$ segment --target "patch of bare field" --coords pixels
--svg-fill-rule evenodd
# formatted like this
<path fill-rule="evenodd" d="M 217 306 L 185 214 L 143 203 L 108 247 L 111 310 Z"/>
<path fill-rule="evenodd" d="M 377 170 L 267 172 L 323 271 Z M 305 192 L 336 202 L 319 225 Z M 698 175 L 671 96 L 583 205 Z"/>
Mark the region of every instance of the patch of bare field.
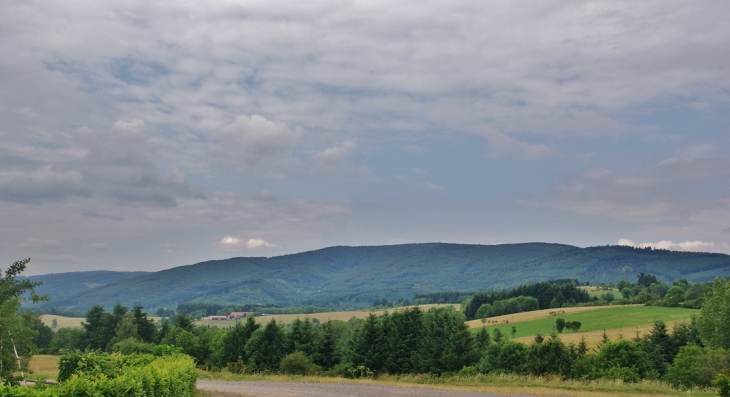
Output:
<path fill-rule="evenodd" d="M 482 324 L 481 320 L 472 320 L 467 322 L 470 328 L 481 328 L 486 325 L 486 326 L 502 324 L 510 324 L 541 319 L 553 316 L 555 315 L 550 313 L 558 313 L 562 315 L 610 308 L 614 308 L 617 306 L 589 306 L 585 307 L 576 307 L 553 309 L 546 309 L 534 311 L 511 314 L 489 318 L 486 323 Z M 628 306 L 642 306 L 640 305 L 625 305 Z"/>
<path fill-rule="evenodd" d="M 54 355 L 35 355 L 31 357 L 29 364 L 29 369 L 34 377 L 39 376 L 45 378 L 56 378 L 58 371 L 58 364 L 60 356 Z"/>
<path fill-rule="evenodd" d="M 81 328 L 81 324 L 86 318 L 78 318 L 66 317 L 55 315 L 49 314 L 45 314 L 41 315 L 41 319 L 45 325 L 51 327 L 54 319 L 56 320 L 57 324 L 57 328 Z"/>

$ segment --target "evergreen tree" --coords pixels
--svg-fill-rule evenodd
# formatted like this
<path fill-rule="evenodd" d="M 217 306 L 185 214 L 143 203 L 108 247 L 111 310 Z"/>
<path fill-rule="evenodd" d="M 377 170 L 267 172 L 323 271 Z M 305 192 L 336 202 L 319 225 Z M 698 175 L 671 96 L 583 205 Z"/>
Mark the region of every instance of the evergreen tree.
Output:
<path fill-rule="evenodd" d="M 394 312 L 390 317 L 390 322 L 383 327 L 388 327 L 387 338 L 388 352 L 385 367 L 385 371 L 391 373 L 415 373 L 417 368 L 418 362 L 417 357 L 420 339 L 422 338 L 423 326 L 423 313 L 420 308 L 416 307 L 401 311 Z"/>
<path fill-rule="evenodd" d="M 113 324 L 110 313 L 106 312 L 102 305 L 95 305 L 86 312 L 85 321 L 81 324 L 84 330 L 82 340 L 85 347 L 94 350 L 104 350 L 109 342 L 115 335 L 116 330 L 110 326 Z"/>
<path fill-rule="evenodd" d="M 388 315 L 381 316 L 380 322 L 374 313 L 370 313 L 360 328 L 352 337 L 350 347 L 350 362 L 355 366 L 364 366 L 374 371 L 380 372 L 383 366 L 387 350 L 386 338 L 381 325 L 387 321 Z M 382 320 L 384 316 L 386 320 Z"/>
<path fill-rule="evenodd" d="M 565 377 L 570 373 L 574 358 L 570 351 L 558 337 L 554 331 L 549 337 L 541 343 L 537 342 L 533 343 L 528 349 L 526 364 L 526 371 L 535 376 L 558 375 Z"/>
<path fill-rule="evenodd" d="M 287 351 L 292 352 L 298 351 L 303 353 L 311 360 L 316 360 L 316 356 L 318 353 L 318 337 L 310 319 L 307 316 L 304 321 L 297 318 L 295 320 L 292 324 L 287 336 Z"/>
<path fill-rule="evenodd" d="M 319 349 L 314 362 L 318 365 L 325 369 L 333 368 L 340 360 L 339 353 L 337 348 L 338 338 L 331 321 L 329 321 L 322 326 L 320 342 L 318 346 Z"/>
<path fill-rule="evenodd" d="M 282 328 L 273 318 L 265 327 L 257 330 L 250 337 L 245 346 L 245 352 L 248 359 L 247 366 L 254 371 L 273 371 L 278 369 L 281 359 L 289 353 L 286 349 L 286 337 Z"/>
<path fill-rule="evenodd" d="M 142 310 L 142 306 L 138 305 L 133 308 L 134 323 L 137 327 L 138 335 L 142 341 L 150 343 L 156 340 L 156 329 L 154 320 L 148 317 L 146 313 Z"/>
<path fill-rule="evenodd" d="M 423 317 L 423 336 L 419 352 L 420 357 L 419 362 L 420 371 L 438 374 L 446 372 L 454 372 L 476 363 L 479 359 L 479 353 L 476 348 L 474 339 L 466 324 L 463 313 L 454 311 L 451 307 L 430 309 Z"/>
<path fill-rule="evenodd" d="M 239 356 L 244 363 L 248 361 L 245 349 L 246 344 L 254 332 L 262 326 L 256 323 L 253 317 L 249 316 L 244 324 L 237 322 L 234 327 L 227 330 L 223 342 L 223 352 L 221 360 L 224 361 L 218 364 L 223 365 L 237 361 Z"/>

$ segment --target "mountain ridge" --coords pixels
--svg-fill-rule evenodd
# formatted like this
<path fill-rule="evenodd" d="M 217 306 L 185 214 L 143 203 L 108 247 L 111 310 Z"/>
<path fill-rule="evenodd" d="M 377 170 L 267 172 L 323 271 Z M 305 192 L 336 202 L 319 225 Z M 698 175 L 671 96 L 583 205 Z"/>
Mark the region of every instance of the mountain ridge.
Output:
<path fill-rule="evenodd" d="M 340 309 L 368 307 L 375 299 L 412 298 L 417 293 L 453 290 L 478 290 L 513 287 L 524 283 L 563 278 L 575 278 L 593 283 L 635 279 L 639 272 L 650 273 L 667 282 L 683 277 L 693 282 L 710 280 L 730 273 L 730 256 L 723 254 L 667 251 L 618 246 L 606 246 L 582 248 L 564 244 L 544 243 L 526 243 L 491 245 L 440 243 L 420 243 L 379 246 L 335 246 L 294 254 L 270 257 L 237 257 L 220 260 L 211 260 L 140 275 L 53 299 L 42 306 L 78 310 L 84 310 L 97 303 L 109 307 L 118 301 L 127 306 L 140 304 L 148 308 L 171 307 L 185 301 L 207 301 L 238 305 L 249 303 L 291 305 L 317 305 Z"/>

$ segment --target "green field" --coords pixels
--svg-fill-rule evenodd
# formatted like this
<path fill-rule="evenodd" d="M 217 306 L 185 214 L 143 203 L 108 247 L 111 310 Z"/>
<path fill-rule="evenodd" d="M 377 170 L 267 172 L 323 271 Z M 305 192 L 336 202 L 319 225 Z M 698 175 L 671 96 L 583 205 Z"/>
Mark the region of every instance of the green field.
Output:
<path fill-rule="evenodd" d="M 633 336 L 632 332 L 637 328 L 653 324 L 654 320 L 661 320 L 666 323 L 678 321 L 689 321 L 693 315 L 697 315 L 699 311 L 692 309 L 659 307 L 653 306 L 619 306 L 605 309 L 568 314 L 535 320 L 509 324 L 500 324 L 485 327 L 491 332 L 495 328 L 499 328 L 507 336 L 511 335 L 511 327 L 515 326 L 517 330 L 515 337 L 517 338 L 534 336 L 539 333 L 546 335 L 550 333 L 554 327 L 557 318 L 563 318 L 567 321 L 578 321 L 583 324 L 577 334 L 603 330 L 622 329 L 627 337 Z M 573 334 L 572 331 L 565 330 L 563 334 Z"/>

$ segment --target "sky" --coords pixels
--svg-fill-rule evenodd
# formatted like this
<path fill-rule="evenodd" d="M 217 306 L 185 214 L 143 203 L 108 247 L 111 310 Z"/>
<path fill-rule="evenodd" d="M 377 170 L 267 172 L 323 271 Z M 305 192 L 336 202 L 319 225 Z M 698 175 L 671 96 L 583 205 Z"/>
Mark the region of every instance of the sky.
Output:
<path fill-rule="evenodd" d="M 3 1 L 0 9 L 0 269 L 30 256 L 26 275 L 91 270 L 156 270 L 234 256 L 274 256 L 338 245 L 376 245 L 429 242 L 484 244 L 543 242 L 588 246 L 622 244 L 675 250 L 730 253 L 730 2 L 644 1 L 294 1 Z"/>

